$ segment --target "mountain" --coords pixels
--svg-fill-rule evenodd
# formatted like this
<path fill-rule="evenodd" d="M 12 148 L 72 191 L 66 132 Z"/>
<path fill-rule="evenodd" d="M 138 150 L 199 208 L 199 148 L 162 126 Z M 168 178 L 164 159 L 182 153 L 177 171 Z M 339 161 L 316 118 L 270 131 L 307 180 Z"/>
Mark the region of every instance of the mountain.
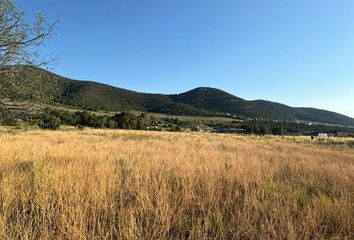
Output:
<path fill-rule="evenodd" d="M 210 112 L 218 112 L 227 113 L 255 118 L 264 118 L 282 120 L 295 120 L 317 122 L 324 123 L 348 125 L 354 125 L 354 119 L 341 114 L 313 108 L 296 108 L 270 101 L 260 100 L 248 101 L 230 94 L 221 90 L 207 87 L 200 87 L 184 93 L 176 95 L 171 95 L 171 98 L 176 102 L 181 102 L 192 106 L 198 108 L 206 110 Z"/>
<path fill-rule="evenodd" d="M 199 116 L 222 115 L 234 115 L 247 118 L 262 118 L 278 120 L 306 121 L 354 126 L 354 119 L 340 114 L 324 110 L 309 108 L 295 108 L 282 104 L 268 101 L 260 100 L 249 101 L 235 96 L 219 89 L 204 87 L 197 88 L 184 93 L 171 95 L 157 94 L 141 93 L 111 86 L 105 84 L 89 81 L 78 81 L 63 77 L 42 69 L 26 66 L 19 66 L 16 71 L 6 75 L 0 76 L 0 98 L 7 98 L 18 101 L 31 101 L 51 104 L 52 103 L 78 107 L 90 110 L 105 110 L 112 111 L 133 110 L 162 113 L 178 115 L 192 115 Z"/>

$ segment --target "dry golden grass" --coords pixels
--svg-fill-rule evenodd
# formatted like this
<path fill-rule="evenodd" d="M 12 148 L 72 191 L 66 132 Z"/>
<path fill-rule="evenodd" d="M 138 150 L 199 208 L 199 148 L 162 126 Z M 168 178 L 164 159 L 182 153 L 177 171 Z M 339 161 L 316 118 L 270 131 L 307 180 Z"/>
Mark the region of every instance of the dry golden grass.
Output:
<path fill-rule="evenodd" d="M 302 138 L 246 137 L 225 135 L 97 130 L 73 131 L 46 131 L 32 130 L 25 132 L 0 134 L 0 239 L 217 239 L 354 239 L 354 149 L 345 145 L 328 146 L 311 143 Z"/>

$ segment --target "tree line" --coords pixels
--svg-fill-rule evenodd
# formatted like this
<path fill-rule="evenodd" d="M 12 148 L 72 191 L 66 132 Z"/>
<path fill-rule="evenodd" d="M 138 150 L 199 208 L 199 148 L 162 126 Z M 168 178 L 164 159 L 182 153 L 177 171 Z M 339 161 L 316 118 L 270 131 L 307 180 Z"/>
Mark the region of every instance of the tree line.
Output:
<path fill-rule="evenodd" d="M 336 135 L 342 133 L 346 133 L 346 135 L 354 135 L 354 128 L 350 128 L 341 126 L 318 124 L 300 123 L 287 121 L 279 122 L 281 121 L 259 120 L 252 120 L 250 121 L 244 121 L 240 127 L 243 128 L 245 133 L 248 134 L 267 135 L 265 134 L 280 135 L 308 135 L 308 136 L 312 135 L 316 135 L 322 132 L 331 134 Z"/>
<path fill-rule="evenodd" d="M 74 112 L 52 109 L 48 108 L 43 110 L 41 114 L 38 117 L 38 127 L 45 129 L 58 129 L 62 125 L 68 125 L 80 127 L 106 128 L 115 129 L 115 128 L 126 129 L 130 129 L 141 130 L 146 129 L 146 115 L 144 114 L 137 115 L 128 112 L 124 112 L 118 113 L 112 116 L 104 115 L 99 115 L 95 114 L 85 111 L 78 111 Z"/>

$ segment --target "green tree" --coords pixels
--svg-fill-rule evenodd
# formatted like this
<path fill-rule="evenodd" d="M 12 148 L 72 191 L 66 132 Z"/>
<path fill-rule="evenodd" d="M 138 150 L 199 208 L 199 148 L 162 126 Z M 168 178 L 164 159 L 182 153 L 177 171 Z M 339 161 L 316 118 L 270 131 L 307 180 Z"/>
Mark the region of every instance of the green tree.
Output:
<path fill-rule="evenodd" d="M 107 126 L 105 127 L 112 129 L 118 128 L 117 127 L 117 122 L 111 119 L 110 118 L 107 122 Z"/>
<path fill-rule="evenodd" d="M 60 118 L 50 115 L 44 115 L 40 121 L 39 120 L 38 126 L 43 129 L 45 129 L 56 130 L 60 128 L 61 122 Z"/>
<path fill-rule="evenodd" d="M 117 127 L 123 129 L 145 129 L 144 118 L 146 116 L 137 116 L 131 113 L 127 112 L 122 112 L 118 114 L 117 114 L 112 117 L 112 121 L 113 120 L 117 123 Z"/>

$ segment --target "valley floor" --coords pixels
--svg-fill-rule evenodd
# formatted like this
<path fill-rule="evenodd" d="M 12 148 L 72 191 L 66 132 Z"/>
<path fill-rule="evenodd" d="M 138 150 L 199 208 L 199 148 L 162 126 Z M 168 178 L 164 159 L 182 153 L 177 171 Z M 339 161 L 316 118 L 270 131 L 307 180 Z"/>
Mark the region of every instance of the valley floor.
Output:
<path fill-rule="evenodd" d="M 354 156 L 353 139 L 338 139 L 325 143 L 312 142 L 306 137 L 264 137 L 198 133 L 179 133 L 113 130 L 91 130 L 49 131 L 37 130 L 21 131 L 0 129 L 0 239 L 194 239 L 354 239 Z"/>

